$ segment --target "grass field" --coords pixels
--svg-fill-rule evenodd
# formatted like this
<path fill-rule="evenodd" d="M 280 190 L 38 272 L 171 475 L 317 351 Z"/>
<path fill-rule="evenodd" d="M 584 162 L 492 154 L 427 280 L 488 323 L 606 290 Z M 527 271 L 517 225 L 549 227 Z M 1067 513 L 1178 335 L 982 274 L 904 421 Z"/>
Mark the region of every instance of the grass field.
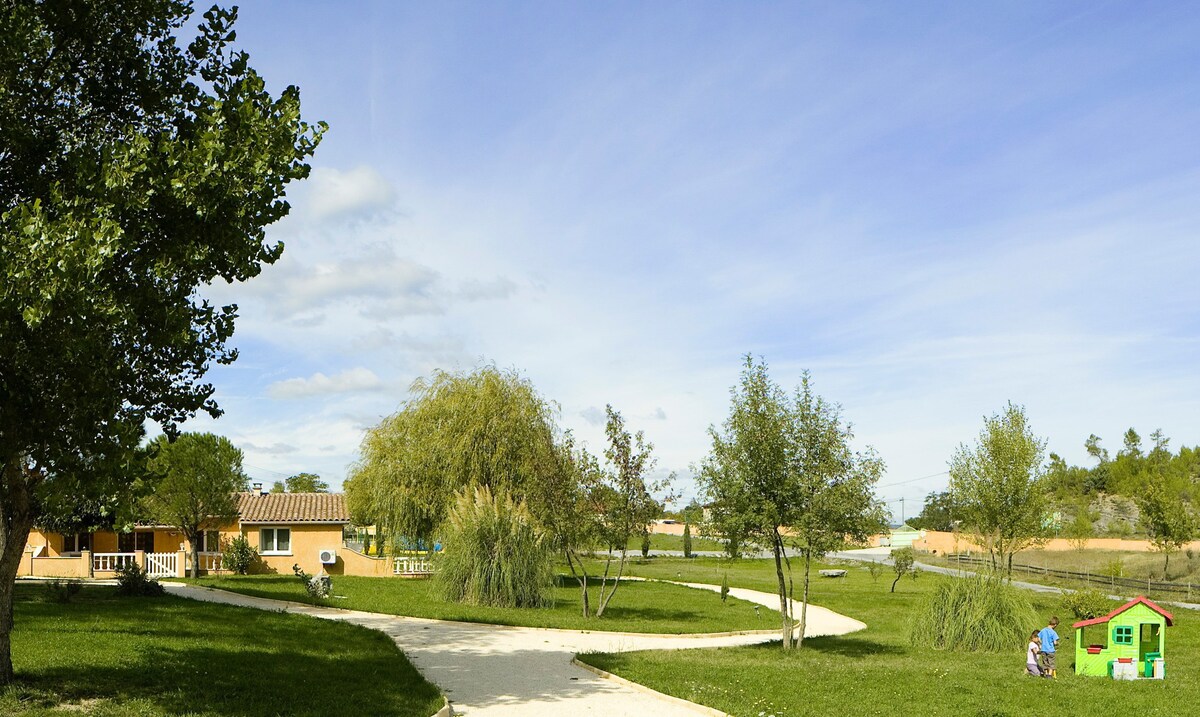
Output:
<path fill-rule="evenodd" d="M 650 535 L 651 541 L 650 546 L 652 550 L 683 551 L 683 537 L 678 535 L 656 533 Z M 703 538 L 692 535 L 692 551 L 714 551 L 723 552 L 726 545 L 721 541 L 708 538 Z M 640 553 L 642 541 L 641 536 L 629 539 L 628 550 L 632 553 Z"/>
<path fill-rule="evenodd" d="M 1013 562 L 1017 564 L 1091 574 L 1101 581 L 1105 575 L 1111 574 L 1114 564 L 1119 562 L 1120 570 L 1116 577 L 1158 581 L 1164 579 L 1164 556 L 1157 552 L 1088 549 L 1084 551 L 1058 551 L 1036 550 L 1025 551 L 1015 554 Z M 1200 594 L 1200 553 L 1180 551 L 1171 556 L 1168 573 L 1170 582 L 1185 583 L 1194 582 Z M 920 554 L 917 559 L 932 564 L 949 564 L 943 557 Z M 1030 574 L 1022 571 L 1021 576 Z M 950 567 L 960 567 L 957 563 Z M 1177 594 L 1174 599 L 1181 599 Z"/>
<path fill-rule="evenodd" d="M 1176 610 L 1176 625 L 1166 632 L 1167 681 L 1115 682 L 1106 679 L 1077 677 L 1072 674 L 1073 632 L 1067 627 L 1062 633 L 1059 679 L 1052 681 L 1024 677 L 1022 646 L 1015 645 L 1011 654 L 975 654 L 945 653 L 912 648 L 907 640 L 911 613 L 940 577 L 925 574 L 915 581 L 905 578 L 891 595 L 886 574 L 874 582 L 863 567 L 852 567 L 846 579 L 814 579 L 812 602 L 867 622 L 868 629 L 848 636 L 810 639 L 798 653 L 783 654 L 777 643 L 756 647 L 582 655 L 587 662 L 653 688 L 740 716 L 892 715 L 901 714 L 955 717 L 1028 717 L 1047 713 L 1072 717 L 1103 715 L 1189 715 L 1200 701 L 1200 621 L 1187 611 Z M 766 561 L 661 560 L 634 565 L 633 574 L 710 582 L 728 572 L 731 585 L 768 590 L 773 583 L 773 566 Z M 1068 626 L 1071 621 L 1056 596 L 1032 596 L 1038 615 L 1058 614 Z"/>
<path fill-rule="evenodd" d="M 433 581 L 349 576 L 334 576 L 333 583 L 335 597 L 322 603 L 330 606 L 390 614 L 470 622 L 539 627 L 672 634 L 768 629 L 775 627 L 778 613 L 732 598 L 723 604 L 716 593 L 660 583 L 634 582 L 623 583 L 602 618 L 582 618 L 579 587 L 572 579 L 564 578 L 555 591 L 555 604 L 552 608 L 532 609 L 481 607 L 446 602 L 436 597 Z M 292 575 L 204 577 L 190 582 L 261 597 L 312 603 L 304 592 L 302 584 Z M 594 585 L 588 589 L 593 610 L 598 599 L 599 587 Z"/>
<path fill-rule="evenodd" d="M 278 715 L 386 714 L 401 717 L 429 717 L 443 704 L 437 688 L 424 680 L 387 635 L 354 625 L 173 598 L 119 598 L 107 587 L 86 587 L 69 605 L 47 601 L 41 585 L 17 585 L 13 654 L 19 684 L 0 693 L 0 713 L 8 717 L 43 717 L 87 714 L 99 717 L 156 717 L 160 715 L 271 717 Z"/>

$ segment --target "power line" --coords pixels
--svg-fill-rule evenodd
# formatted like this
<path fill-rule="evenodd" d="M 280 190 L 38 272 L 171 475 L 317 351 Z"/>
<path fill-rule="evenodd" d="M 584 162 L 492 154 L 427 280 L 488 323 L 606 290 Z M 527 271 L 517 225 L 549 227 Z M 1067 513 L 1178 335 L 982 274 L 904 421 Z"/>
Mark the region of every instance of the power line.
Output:
<path fill-rule="evenodd" d="M 908 484 L 941 476 L 948 475 L 948 471 L 944 471 L 937 473 L 928 475 L 917 478 L 910 479 L 891 483 L 879 486 L 876 486 L 876 489 L 886 488 L 895 486 Z"/>

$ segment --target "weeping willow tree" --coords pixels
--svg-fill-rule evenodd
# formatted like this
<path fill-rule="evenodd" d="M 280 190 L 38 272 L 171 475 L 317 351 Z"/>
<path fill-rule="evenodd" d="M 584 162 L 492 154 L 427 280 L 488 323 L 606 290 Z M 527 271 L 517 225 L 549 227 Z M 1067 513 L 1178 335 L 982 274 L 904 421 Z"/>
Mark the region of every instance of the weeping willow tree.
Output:
<path fill-rule="evenodd" d="M 394 541 L 430 543 L 434 537 L 446 537 L 447 559 L 463 546 L 451 543 L 445 532 L 465 529 L 466 512 L 449 521 L 452 506 L 467 510 L 460 498 L 482 488 L 496 502 L 495 512 L 504 512 L 507 500 L 515 501 L 512 515 L 525 516 L 541 530 L 550 544 L 562 543 L 555 528 L 564 523 L 551 517 L 572 487 L 572 474 L 564 462 L 562 443 L 554 422 L 556 407 L 540 396 L 531 383 L 514 370 L 504 370 L 488 365 L 467 373 L 438 372 L 413 384 L 409 401 L 398 411 L 367 432 L 360 450 L 360 460 L 353 466 L 345 486 L 348 506 L 357 520 L 373 523 Z M 483 571 L 505 569 L 500 565 L 486 565 L 491 558 L 485 551 L 468 552 Z M 554 575 L 535 570 L 524 575 L 551 583 Z M 509 520 L 505 525 L 524 525 Z"/>
<path fill-rule="evenodd" d="M 552 544 L 539 529 L 525 504 L 503 493 L 494 493 L 484 485 L 472 489 L 464 488 L 457 492 L 442 534 L 448 547 L 436 577 L 439 591 L 445 599 L 477 605 L 504 607 L 544 607 L 553 604 L 554 570 Z"/>
<path fill-rule="evenodd" d="M 410 398 L 399 411 L 368 430 L 360 449 L 360 459 L 351 469 L 345 490 L 351 512 L 371 519 L 390 535 L 429 540 L 446 519 L 454 495 L 464 487 L 482 486 L 527 502 L 535 514 L 541 498 L 539 481 L 559 470 L 553 405 L 541 397 L 530 382 L 515 371 L 486 366 L 469 373 L 437 372 L 412 384 Z"/>

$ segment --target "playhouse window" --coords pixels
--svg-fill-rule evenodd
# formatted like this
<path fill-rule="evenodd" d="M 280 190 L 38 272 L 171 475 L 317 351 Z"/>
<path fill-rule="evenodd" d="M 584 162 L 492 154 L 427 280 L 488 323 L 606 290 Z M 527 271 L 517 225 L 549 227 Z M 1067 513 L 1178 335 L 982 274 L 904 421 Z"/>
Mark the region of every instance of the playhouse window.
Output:
<path fill-rule="evenodd" d="M 1130 626 L 1116 626 L 1113 631 L 1113 642 L 1116 644 L 1131 645 L 1133 642 L 1133 628 Z"/>

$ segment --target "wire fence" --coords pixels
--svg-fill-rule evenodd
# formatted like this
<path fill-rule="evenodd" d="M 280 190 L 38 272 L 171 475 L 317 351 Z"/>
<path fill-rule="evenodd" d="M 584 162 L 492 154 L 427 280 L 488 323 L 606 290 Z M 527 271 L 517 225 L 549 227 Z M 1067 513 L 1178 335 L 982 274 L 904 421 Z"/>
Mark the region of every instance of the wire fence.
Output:
<path fill-rule="evenodd" d="M 1183 595 L 1190 601 L 1194 590 L 1200 589 L 1200 584 L 1160 581 L 1122 577 L 1110 574 L 1071 571 L 1024 564 L 1012 563 L 1013 572 L 1081 581 L 1091 586 L 1102 587 L 1107 586 L 1115 591 L 1119 587 L 1143 590 L 1147 593 L 1167 593 Z M 991 567 L 991 560 L 962 554 L 946 554 L 946 559 L 954 563 Z"/>

